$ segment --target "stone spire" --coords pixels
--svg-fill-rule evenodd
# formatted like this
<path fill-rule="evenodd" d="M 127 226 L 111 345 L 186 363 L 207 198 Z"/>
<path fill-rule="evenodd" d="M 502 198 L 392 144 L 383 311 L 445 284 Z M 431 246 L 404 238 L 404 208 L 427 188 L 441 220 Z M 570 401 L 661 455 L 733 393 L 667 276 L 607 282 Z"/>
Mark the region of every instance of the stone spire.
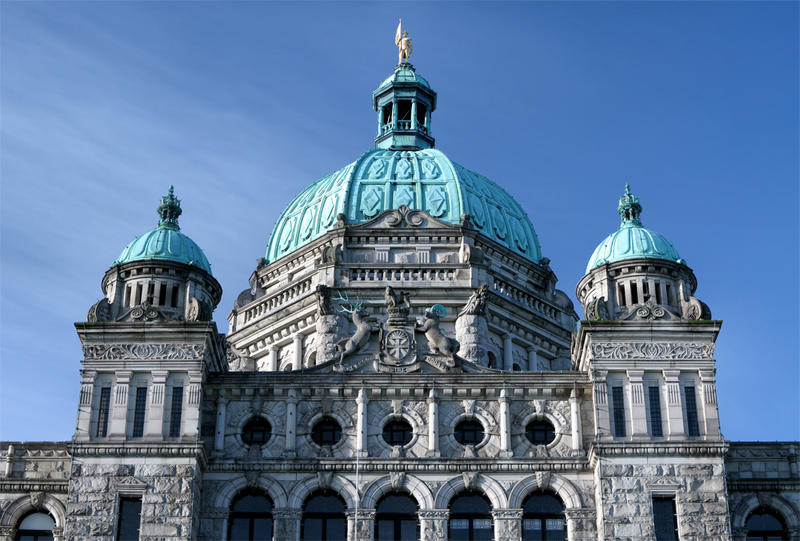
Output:
<path fill-rule="evenodd" d="M 639 217 L 642 211 L 642 207 L 637 196 L 631 193 L 629 184 L 625 184 L 625 194 L 620 198 L 617 210 L 622 219 L 620 227 L 630 226 L 634 225 L 638 226 L 642 225 Z"/>
<path fill-rule="evenodd" d="M 158 227 L 179 230 L 178 219 L 182 212 L 180 205 L 180 200 L 175 197 L 173 185 L 171 185 L 167 195 L 163 196 L 157 210 L 160 218 Z"/>

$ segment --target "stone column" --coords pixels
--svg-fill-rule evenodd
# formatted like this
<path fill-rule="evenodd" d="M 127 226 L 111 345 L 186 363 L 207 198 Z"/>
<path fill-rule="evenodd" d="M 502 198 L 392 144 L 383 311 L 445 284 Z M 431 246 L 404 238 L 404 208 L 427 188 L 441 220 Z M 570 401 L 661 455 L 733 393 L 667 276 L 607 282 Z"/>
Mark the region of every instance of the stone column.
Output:
<path fill-rule="evenodd" d="M 494 538 L 497 541 L 520 541 L 522 533 L 522 519 L 523 509 L 494 509 L 492 512 L 495 533 Z"/>
<path fill-rule="evenodd" d="M 304 368 L 303 363 L 303 336 L 299 333 L 294 335 L 293 340 L 293 370 L 299 370 Z"/>
<path fill-rule="evenodd" d="M 681 403 L 681 390 L 679 380 L 680 370 L 663 370 L 663 374 L 666 385 L 667 400 L 664 402 L 668 405 L 666 409 L 667 415 L 667 435 L 668 439 L 681 439 L 685 438 L 685 433 L 683 421 L 683 415 Z"/>
<path fill-rule="evenodd" d="M 720 426 L 715 385 L 715 375 L 714 370 L 700 370 L 699 374 L 701 383 L 701 387 L 703 419 L 704 429 L 703 434 L 707 437 L 715 438 L 720 436 Z"/>
<path fill-rule="evenodd" d="M 126 436 L 128 403 L 128 399 L 130 383 L 132 372 L 128 371 L 119 371 L 115 373 L 116 378 L 112 392 L 112 402 L 109 423 L 109 427 L 108 434 L 109 438 L 115 438 L 124 439 Z"/>
<path fill-rule="evenodd" d="M 275 344 L 271 344 L 269 348 L 267 365 L 266 370 L 271 372 L 278 371 L 278 349 Z"/>
<path fill-rule="evenodd" d="M 611 437 L 610 422 L 610 416 L 608 404 L 608 390 L 606 378 L 608 372 L 604 371 L 594 371 L 592 374 L 593 384 L 594 412 L 597 438 Z"/>
<path fill-rule="evenodd" d="M 91 416 L 93 404 L 94 390 L 94 383 L 97 375 L 96 371 L 90 370 L 81 370 L 81 388 L 75 438 L 82 440 L 86 440 L 90 439 L 90 435 Z"/>
<path fill-rule="evenodd" d="M 417 128 L 417 102 L 416 100 L 412 100 L 411 115 L 411 126 L 412 130 L 416 130 Z"/>
<path fill-rule="evenodd" d="M 596 541 L 597 537 L 596 532 L 596 513 L 594 509 L 588 508 L 566 509 L 565 514 L 567 529 L 567 539 L 570 541 Z"/>
<path fill-rule="evenodd" d="M 510 458 L 513 454 L 511 447 L 510 407 L 509 404 L 509 400 L 507 396 L 507 390 L 503 388 L 498 399 L 500 407 L 500 435 L 501 451 L 500 456 L 504 458 Z"/>
<path fill-rule="evenodd" d="M 503 350 L 504 370 L 509 371 L 513 370 L 513 337 L 510 333 L 506 333 L 503 338 L 504 341 L 503 346 Z"/>
<path fill-rule="evenodd" d="M 449 509 L 435 509 L 433 510 L 418 510 L 418 516 L 420 523 L 421 539 L 427 541 L 431 540 L 442 541 L 447 541 Z"/>
<path fill-rule="evenodd" d="M 356 400 L 357 406 L 357 428 L 356 451 L 359 456 L 363 457 L 367 456 L 367 421 L 366 417 L 367 405 L 367 398 L 364 389 L 360 389 Z"/>
<path fill-rule="evenodd" d="M 274 531 L 274 539 L 277 541 L 300 541 L 302 510 L 298 509 L 277 508 L 273 509 Z"/>
<path fill-rule="evenodd" d="M 11 478 L 13 475 L 13 468 L 15 461 L 15 448 L 13 444 L 9 444 L 7 450 L 5 462 L 4 467 L 4 478 Z"/>
<path fill-rule="evenodd" d="M 438 436 L 439 432 L 438 425 L 438 405 L 435 394 L 435 390 L 431 389 L 427 400 L 428 408 L 428 456 L 439 457 L 439 445 Z"/>
<path fill-rule="evenodd" d="M 629 382 L 628 390 L 629 394 L 631 433 L 632 438 L 648 438 L 647 425 L 646 410 L 644 402 L 643 370 L 628 370 L 627 375 Z"/>
<path fill-rule="evenodd" d="M 290 389 L 288 393 L 288 397 L 286 401 L 286 427 L 285 442 L 284 457 L 294 457 L 296 454 L 296 412 L 298 400 L 294 389 Z"/>
<path fill-rule="evenodd" d="M 528 371 L 539 371 L 540 369 L 538 361 L 538 349 L 534 346 L 532 346 L 527 349 L 528 359 Z"/>
<path fill-rule="evenodd" d="M 216 404 L 216 424 L 214 446 L 214 450 L 221 453 L 224 449 L 224 444 L 226 428 L 226 409 L 228 400 L 222 397 L 218 397 Z"/>
<path fill-rule="evenodd" d="M 167 381 L 168 371 L 152 371 L 152 382 L 149 394 L 150 402 L 145 421 L 144 432 L 144 437 L 155 438 L 159 438 L 163 436 L 164 400 L 166 379 Z"/>
<path fill-rule="evenodd" d="M 200 407 L 202 396 L 202 391 L 203 373 L 200 371 L 189 371 L 188 387 L 184 402 L 185 406 L 183 410 L 181 425 L 181 436 L 195 437 L 200 434 Z"/>
<path fill-rule="evenodd" d="M 577 390 L 573 389 L 569 398 L 571 419 L 572 451 L 574 455 L 582 454 L 582 431 L 580 411 L 580 401 L 578 395 Z"/>
<path fill-rule="evenodd" d="M 372 541 L 374 536 L 374 528 L 375 510 L 359 509 L 356 513 L 355 509 L 346 511 L 347 523 L 348 540 L 353 541 Z"/>

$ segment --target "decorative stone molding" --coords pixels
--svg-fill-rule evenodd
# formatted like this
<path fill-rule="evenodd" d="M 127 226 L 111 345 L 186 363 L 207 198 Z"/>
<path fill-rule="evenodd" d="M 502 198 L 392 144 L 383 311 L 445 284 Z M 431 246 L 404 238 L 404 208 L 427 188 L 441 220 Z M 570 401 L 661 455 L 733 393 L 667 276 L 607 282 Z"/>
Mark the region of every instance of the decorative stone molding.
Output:
<path fill-rule="evenodd" d="M 142 360 L 201 360 L 205 351 L 205 345 L 189 344 L 159 344 L 146 343 L 142 344 L 84 344 L 83 353 L 86 360 L 125 360 L 129 359 Z"/>
<path fill-rule="evenodd" d="M 699 344 L 687 342 L 672 343 L 668 342 L 603 342 L 591 344 L 591 351 L 594 360 L 645 360 L 649 359 L 672 360 L 711 360 L 714 352 L 714 344 Z"/>

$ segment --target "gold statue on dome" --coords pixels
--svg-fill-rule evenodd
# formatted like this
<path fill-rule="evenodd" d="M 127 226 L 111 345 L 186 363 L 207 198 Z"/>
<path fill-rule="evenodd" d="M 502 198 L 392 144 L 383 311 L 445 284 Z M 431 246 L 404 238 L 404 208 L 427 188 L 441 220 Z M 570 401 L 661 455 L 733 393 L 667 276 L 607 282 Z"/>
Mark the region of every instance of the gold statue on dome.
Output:
<path fill-rule="evenodd" d="M 399 50 L 399 57 L 398 64 L 408 63 L 408 59 L 413 52 L 412 40 L 409 36 L 407 31 L 402 31 L 402 20 L 401 18 L 396 31 L 395 42 Z"/>

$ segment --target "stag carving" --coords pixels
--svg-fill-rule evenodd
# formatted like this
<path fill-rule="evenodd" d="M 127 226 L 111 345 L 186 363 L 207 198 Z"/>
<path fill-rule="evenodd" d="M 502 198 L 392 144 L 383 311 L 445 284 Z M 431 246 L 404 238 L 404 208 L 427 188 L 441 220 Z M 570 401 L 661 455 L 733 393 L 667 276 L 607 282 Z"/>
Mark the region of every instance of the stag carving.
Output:
<path fill-rule="evenodd" d="M 343 303 L 338 308 L 339 312 L 351 314 L 352 321 L 356 326 L 356 331 L 351 337 L 339 341 L 336 346 L 339 356 L 339 362 L 341 363 L 345 357 L 356 352 L 365 345 L 374 329 L 368 321 L 366 312 L 362 308 L 361 301 L 351 302 L 346 294 L 341 294 L 333 300 Z"/>

